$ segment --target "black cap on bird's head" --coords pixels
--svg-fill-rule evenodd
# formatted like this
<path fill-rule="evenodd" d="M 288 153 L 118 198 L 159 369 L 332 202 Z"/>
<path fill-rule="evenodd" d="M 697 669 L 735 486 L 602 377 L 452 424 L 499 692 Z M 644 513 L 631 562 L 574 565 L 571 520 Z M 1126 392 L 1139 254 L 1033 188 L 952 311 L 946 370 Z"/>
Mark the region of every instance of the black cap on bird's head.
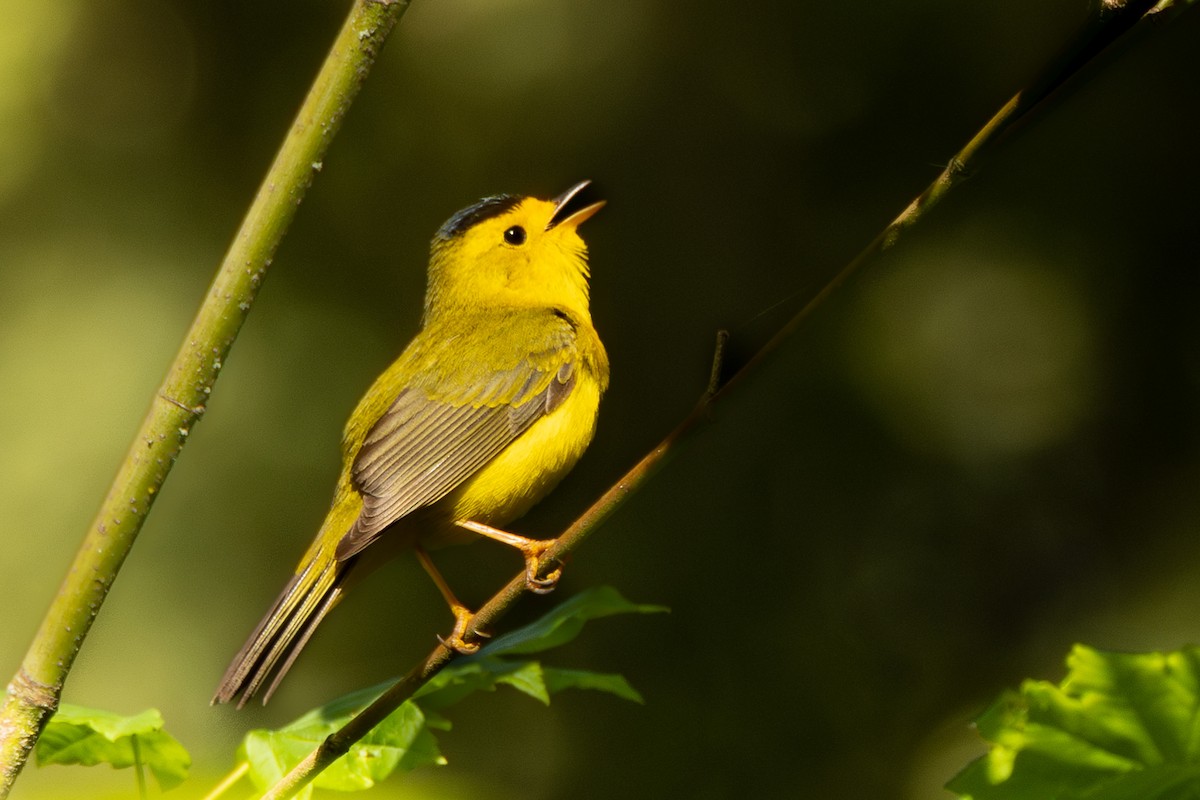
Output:
<path fill-rule="evenodd" d="M 435 240 L 447 241 L 453 239 L 480 223 L 508 212 L 521 204 L 524 198 L 506 193 L 489 196 L 457 212 L 448 219 L 437 232 Z M 595 193 L 585 191 L 591 184 L 591 180 L 583 180 L 549 202 L 554 204 L 554 209 L 544 229 L 548 231 L 566 222 L 574 228 L 593 215 L 605 205 L 605 200 L 589 202 L 589 197 Z"/>
<path fill-rule="evenodd" d="M 484 198 L 476 203 L 457 212 L 447 220 L 437 232 L 436 239 L 449 240 L 462 233 L 480 222 L 500 215 L 510 210 L 518 205 L 522 198 L 509 194 L 499 194 Z"/>

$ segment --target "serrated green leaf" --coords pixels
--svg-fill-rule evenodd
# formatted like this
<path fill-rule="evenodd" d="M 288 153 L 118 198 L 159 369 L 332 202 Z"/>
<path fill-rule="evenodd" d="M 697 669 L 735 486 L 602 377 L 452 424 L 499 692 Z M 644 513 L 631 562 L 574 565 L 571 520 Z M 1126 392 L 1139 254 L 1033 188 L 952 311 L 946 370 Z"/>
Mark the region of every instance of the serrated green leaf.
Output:
<path fill-rule="evenodd" d="M 90 766 L 106 763 L 115 768 L 129 768 L 139 761 L 151 770 L 163 790 L 173 788 L 186 778 L 192 760 L 185 749 L 174 737 L 162 730 L 164 722 L 159 711 L 151 709 L 129 716 L 63 703 L 47 725 L 37 744 L 36 752 L 38 765 L 61 764 L 76 764 Z"/>
<path fill-rule="evenodd" d="M 417 692 L 415 696 L 422 708 L 428 710 L 438 710 L 446 708 L 460 701 L 468 695 L 478 691 L 494 691 L 497 685 L 508 685 L 544 703 L 549 704 L 549 695 L 539 662 L 531 660 L 510 660 L 494 657 L 477 657 L 462 660 L 446 668 Z"/>
<path fill-rule="evenodd" d="M 577 688 L 604 691 L 634 702 L 643 703 L 643 698 L 622 675 L 548 667 L 535 660 L 510 660 L 494 657 L 460 662 L 444 671 L 417 693 L 416 698 L 423 709 L 430 711 L 444 709 L 476 691 L 493 691 L 497 685 L 509 685 L 545 704 L 549 704 L 550 696 L 565 689 Z"/>
<path fill-rule="evenodd" d="M 87 727 L 114 742 L 124 736 L 143 734 L 161 730 L 164 726 L 164 721 L 160 712 L 152 708 L 133 715 L 120 715 L 113 712 L 63 703 L 53 717 L 53 721 L 59 723 Z"/>
<path fill-rule="evenodd" d="M 1043 681 L 1026 681 L 1019 693 L 1007 692 L 975 721 L 982 737 L 993 745 L 987 754 L 965 768 L 946 788 L 972 800 L 1074 800 L 1171 800 L 1200 797 L 1200 649 L 1193 647 L 1170 653 L 1111 653 L 1077 645 L 1068 658 L 1068 675 L 1058 687 Z"/>
<path fill-rule="evenodd" d="M 412 701 L 405 703 L 315 779 L 313 786 L 346 791 L 370 788 L 397 769 L 410 770 L 420 766 L 445 763 L 432 736 L 426 729 L 424 714 Z M 307 713 L 292 723 L 277 730 L 254 730 L 247 734 L 240 749 L 241 758 L 249 764 L 251 778 L 261 790 L 274 785 L 329 735 L 343 726 L 387 686 L 381 686 L 353 693 Z"/>
<path fill-rule="evenodd" d="M 137 737 L 141 760 L 151 771 L 159 785 L 164 791 L 179 785 L 187 778 L 191 762 L 190 755 L 180 742 L 165 731 L 158 731 L 151 734 Z"/>
<path fill-rule="evenodd" d="M 641 703 L 641 697 L 621 676 L 545 668 L 536 660 L 500 657 L 504 655 L 542 651 L 575 638 L 586 620 L 623 613 L 652 613 L 666 610 L 659 606 L 632 604 L 611 588 L 589 590 L 559 605 L 539 620 L 493 641 L 476 655 L 456 660 L 423 686 L 391 716 L 331 766 L 299 796 L 306 799 L 311 795 L 311 786 L 347 791 L 370 788 L 396 770 L 407 771 L 426 765 L 445 763 L 431 729 L 450 730 L 450 723 L 439 712 L 477 691 L 494 691 L 498 685 L 507 685 L 548 705 L 551 694 L 567 688 L 597 689 Z M 390 682 L 351 693 L 310 711 L 277 731 L 255 730 L 246 735 L 239 750 L 240 758 L 249 765 L 249 776 L 261 790 L 276 784 L 317 746 L 390 687 Z"/>
<path fill-rule="evenodd" d="M 543 669 L 545 684 L 551 694 L 570 688 L 593 690 L 606 692 L 636 703 L 644 704 L 644 699 L 628 682 L 622 675 L 598 673 L 580 670 L 573 670 L 547 667 Z"/>
<path fill-rule="evenodd" d="M 661 613 L 669 611 L 665 606 L 632 603 L 626 599 L 613 587 L 603 586 L 586 590 L 564 602 L 533 623 L 495 638 L 480 651 L 479 657 L 493 656 L 503 654 L 526 654 L 539 652 L 559 646 L 575 638 L 587 620 L 625 613 Z"/>
<path fill-rule="evenodd" d="M 444 763 L 431 734 L 426 731 L 424 715 L 414 703 L 405 703 L 351 748 L 349 752 L 316 778 L 314 785 L 321 788 L 348 791 L 370 788 L 387 777 L 398 768 L 409 770 L 423 765 Z M 333 730 L 314 731 L 319 735 L 313 747 Z"/>
<path fill-rule="evenodd" d="M 277 736 L 278 732 L 264 729 L 258 729 L 247 732 L 239 748 L 239 760 L 245 762 L 249 768 L 249 777 L 260 790 L 265 789 L 277 783 L 289 772 L 291 767 L 304 758 L 312 749 L 312 744 L 294 739 Z"/>
<path fill-rule="evenodd" d="M 445 668 L 437 675 L 416 691 L 414 697 L 423 709 L 441 710 L 460 702 L 463 698 L 477 691 L 494 691 L 497 672 L 511 670 L 512 666 L 507 662 L 499 659 L 476 658 L 462 659 Z"/>
<path fill-rule="evenodd" d="M 550 693 L 543 675 L 542 665 L 536 661 L 526 661 L 515 665 L 516 668 L 497 676 L 497 683 L 511 686 L 517 690 L 541 702 L 545 705 L 550 705 Z"/>

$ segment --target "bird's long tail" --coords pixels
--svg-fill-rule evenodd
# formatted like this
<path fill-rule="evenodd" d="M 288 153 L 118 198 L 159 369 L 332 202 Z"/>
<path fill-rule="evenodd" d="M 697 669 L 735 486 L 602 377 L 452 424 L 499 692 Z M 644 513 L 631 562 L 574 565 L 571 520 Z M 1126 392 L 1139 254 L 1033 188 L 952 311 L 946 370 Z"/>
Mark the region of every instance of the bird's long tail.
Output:
<path fill-rule="evenodd" d="M 226 703 L 238 697 L 237 704 L 240 709 L 266 685 L 263 700 L 265 704 L 325 616 L 340 600 L 348 574 L 357 559 L 338 560 L 330 548 L 317 546 L 297 574 L 291 579 L 230 664 L 213 698 L 213 702 Z"/>

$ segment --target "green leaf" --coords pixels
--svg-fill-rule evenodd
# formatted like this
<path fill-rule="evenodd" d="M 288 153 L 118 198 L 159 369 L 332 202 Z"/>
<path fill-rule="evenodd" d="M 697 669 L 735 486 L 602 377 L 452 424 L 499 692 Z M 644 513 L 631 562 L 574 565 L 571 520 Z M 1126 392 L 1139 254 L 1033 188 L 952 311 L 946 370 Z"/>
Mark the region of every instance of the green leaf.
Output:
<path fill-rule="evenodd" d="M 547 686 L 542 665 L 536 661 L 525 661 L 515 664 L 513 669 L 497 676 L 497 683 L 508 685 L 546 705 L 550 704 L 550 691 Z"/>
<path fill-rule="evenodd" d="M 1006 692 L 975 721 L 981 736 L 992 744 L 990 751 L 961 772 L 946 787 L 970 800 L 1171 800 L 1200 797 L 1200 648 L 1191 647 L 1168 653 L 1112 653 L 1077 645 L 1068 658 L 1068 675 L 1058 687 L 1043 681 L 1026 681 L 1019 692 Z"/>
<path fill-rule="evenodd" d="M 628 682 L 622 675 L 597 673 L 587 671 L 552 668 L 543 668 L 546 687 L 551 694 L 570 688 L 594 690 L 606 692 L 636 703 L 644 704 L 644 699 Z"/>
<path fill-rule="evenodd" d="M 50 720 L 37 743 L 36 753 L 39 766 L 51 764 L 76 764 L 90 766 L 106 763 L 115 768 L 128 768 L 139 761 L 151 770 L 162 789 L 167 790 L 179 784 L 186 778 L 191 760 L 185 748 L 173 737 L 163 730 L 164 723 L 159 710 L 152 709 L 130 716 L 63 703 Z"/>
<path fill-rule="evenodd" d="M 316 778 L 314 786 L 344 791 L 370 788 L 396 770 L 409 771 L 419 766 L 444 764 L 445 760 L 438 750 L 436 741 L 426 728 L 423 713 L 415 704 L 406 703 L 351 748 L 349 752 Z M 313 743 L 314 747 L 327 734 L 323 732 Z"/>
<path fill-rule="evenodd" d="M 460 660 L 449 666 L 419 689 L 414 696 L 422 708 L 428 710 L 441 710 L 457 703 L 470 694 L 479 691 L 494 691 L 497 685 L 506 684 L 545 703 L 550 702 L 538 662 L 526 660 L 513 661 L 500 658 L 479 656 Z"/>
<path fill-rule="evenodd" d="M 346 791 L 370 788 L 397 769 L 406 771 L 429 764 L 445 764 L 435 740 L 427 729 L 424 714 L 416 704 L 407 701 L 314 780 L 313 786 Z M 353 693 L 307 713 L 295 721 L 277 730 L 254 730 L 247 734 L 240 749 L 240 757 L 250 765 L 250 777 L 261 790 L 278 782 L 329 735 L 339 729 L 387 687 L 382 685 Z"/>
<path fill-rule="evenodd" d="M 624 613 L 660 613 L 670 611 L 666 607 L 657 605 L 635 604 L 627 600 L 613 587 L 604 586 L 586 590 L 557 606 L 540 619 L 524 627 L 497 637 L 481 650 L 478 657 L 506 654 L 524 654 L 540 652 L 559 646 L 575 638 L 588 620 Z"/>
<path fill-rule="evenodd" d="M 380 725 L 317 778 L 312 786 L 345 791 L 368 789 L 396 771 L 408 771 L 424 765 L 445 764 L 432 730 L 449 730 L 451 724 L 439 713 L 477 691 L 494 691 L 500 684 L 509 686 L 547 705 L 553 693 L 572 687 L 605 691 L 639 703 L 642 697 L 621 676 L 544 667 L 538 660 L 501 657 L 544 650 L 575 638 L 587 620 L 622 613 L 648 613 L 666 610 L 658 606 L 632 604 L 611 588 L 599 588 L 574 596 L 531 624 L 496 639 L 474 656 L 458 659 L 424 685 Z M 251 780 L 262 790 L 275 784 L 331 734 L 342 727 L 392 685 L 386 682 L 348 695 L 312 710 L 279 730 L 252 730 L 242 742 L 239 758 L 248 763 Z M 311 785 L 297 796 L 306 800 L 311 796 Z"/>
<path fill-rule="evenodd" d="M 418 700 L 422 708 L 428 710 L 441 710 L 456 704 L 469 695 L 478 691 L 495 691 L 497 672 L 512 670 L 512 665 L 500 659 L 484 659 L 476 657 L 471 659 L 461 659 L 447 667 L 415 692 L 414 699 Z"/>

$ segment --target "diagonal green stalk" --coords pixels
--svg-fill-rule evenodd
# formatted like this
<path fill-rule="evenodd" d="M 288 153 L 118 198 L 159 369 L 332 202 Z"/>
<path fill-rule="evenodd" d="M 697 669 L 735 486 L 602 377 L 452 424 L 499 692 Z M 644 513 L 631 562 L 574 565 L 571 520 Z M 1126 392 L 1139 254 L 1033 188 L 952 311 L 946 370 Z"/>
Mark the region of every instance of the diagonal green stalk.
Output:
<path fill-rule="evenodd" d="M 139 800 L 146 800 L 147 796 L 147 792 L 146 781 L 144 771 L 144 766 L 141 756 L 138 736 L 135 733 L 131 738 L 131 744 L 134 760 L 134 768 L 138 790 L 138 794 Z"/>
<path fill-rule="evenodd" d="M 117 474 L 15 676 L 8 685 L 0 715 L 0 799 L 7 796 L 45 724 L 58 705 L 62 688 L 86 635 L 192 427 L 199 421 L 216 379 L 267 272 L 270 262 L 348 109 L 364 81 L 390 31 L 407 8 L 409 0 L 356 0 L 232 243 L 166 377 L 161 384 Z"/>
<path fill-rule="evenodd" d="M 614 484 L 557 539 L 544 555 L 543 564 L 550 565 L 571 553 L 633 493 L 642 487 L 664 464 L 682 439 L 711 417 L 711 406 L 734 388 L 790 336 L 812 313 L 869 260 L 896 244 L 900 237 L 958 184 L 1050 95 L 1086 69 L 1099 55 L 1150 19 L 1165 20 L 1167 11 L 1177 12 L 1193 6 L 1196 1 L 1148 0 L 1100 0 L 1090 21 L 1059 55 L 1048 64 L 1030 86 L 1015 96 L 954 156 L 938 177 L 732 376 L 723 386 L 719 381 L 725 334 L 719 333 L 710 384 L 697 406 L 675 429 Z M 440 645 L 421 662 L 343 728 L 329 736 L 263 796 L 261 800 L 283 800 L 298 792 L 458 656 Z M 478 631 L 491 628 L 527 591 L 524 572 L 513 578 L 478 611 L 464 635 L 468 640 Z"/>
<path fill-rule="evenodd" d="M 201 800 L 217 800 L 242 779 L 249 771 L 249 762 L 240 762 L 211 790 Z"/>

